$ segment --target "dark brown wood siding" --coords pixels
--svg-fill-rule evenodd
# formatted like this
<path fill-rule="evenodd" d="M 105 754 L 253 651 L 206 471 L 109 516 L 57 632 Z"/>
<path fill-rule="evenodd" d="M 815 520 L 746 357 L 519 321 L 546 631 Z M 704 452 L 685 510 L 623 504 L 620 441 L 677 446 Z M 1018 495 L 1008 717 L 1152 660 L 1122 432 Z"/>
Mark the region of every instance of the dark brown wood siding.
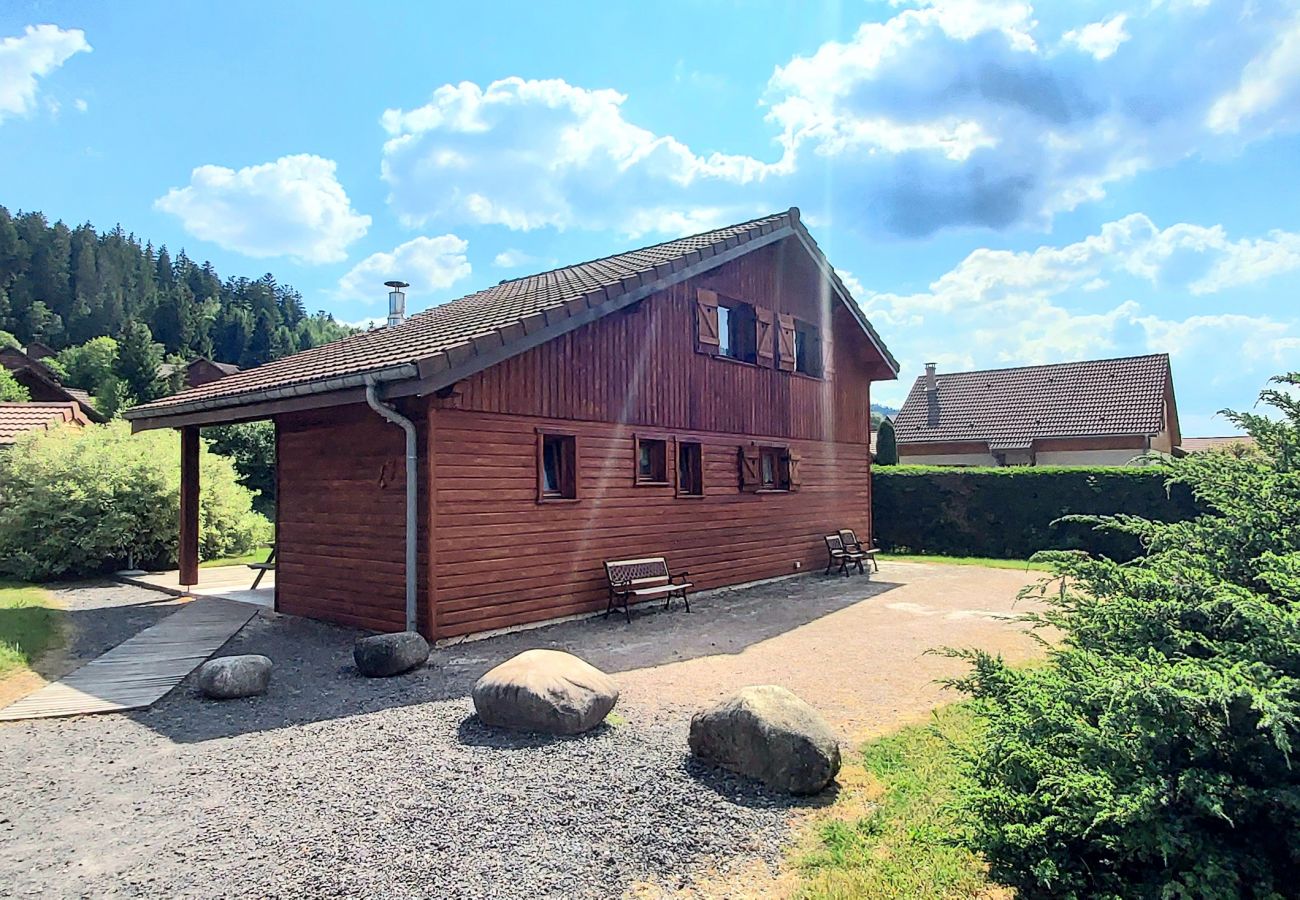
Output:
<path fill-rule="evenodd" d="M 459 409 L 576 420 L 617 422 L 730 433 L 863 442 L 870 440 L 866 340 L 848 312 L 822 295 L 812 271 L 775 244 L 645 300 L 630 310 L 619 312 L 481 372 L 460 384 Z M 696 352 L 696 292 L 702 288 L 800 318 L 833 333 L 833 378 L 818 379 Z"/>
<path fill-rule="evenodd" d="M 437 493 L 433 593 L 439 638 L 503 627 L 604 608 L 606 597 L 602 560 L 664 554 L 674 569 L 688 569 L 698 590 L 824 567 L 824 533 L 852 526 L 864 540 L 870 537 L 869 373 L 879 361 L 846 310 L 831 305 L 804 259 L 774 245 L 481 372 L 458 386 L 452 397 L 436 401 L 432 416 Z M 833 322 L 831 377 L 818 379 L 696 352 L 697 291 L 701 288 L 818 324 Z M 634 441 L 637 434 L 703 443 L 705 497 L 676 497 L 674 488 L 634 485 Z M 578 502 L 537 502 L 536 437 L 538 429 L 569 430 L 578 435 L 580 464 Z M 738 450 L 749 442 L 790 447 L 801 455 L 801 491 L 786 493 L 745 494 L 739 489 Z M 675 481 L 676 457 L 670 443 L 670 480 Z"/>
<path fill-rule="evenodd" d="M 285 415 L 277 418 L 278 476 L 276 601 L 279 612 L 307 616 L 350 626 L 387 631 L 400 630 L 405 626 L 405 459 L 404 432 L 362 404 Z M 423 401 L 400 408 L 424 431 Z M 427 499 L 423 472 L 420 487 L 420 522 L 427 521 Z M 422 561 L 426 550 L 423 526 L 420 545 Z"/>
<path fill-rule="evenodd" d="M 673 487 L 634 485 L 634 427 L 441 409 L 433 415 L 438 488 L 435 581 L 439 637 L 470 633 L 603 608 L 606 599 L 602 560 L 664 554 L 674 569 L 688 569 L 698 590 L 821 568 L 825 564 L 824 533 L 851 526 L 865 539 L 869 532 L 870 497 L 869 454 L 865 444 L 683 431 L 657 432 L 661 436 L 703 443 L 705 497 L 677 498 Z M 537 502 L 535 438 L 538 429 L 561 428 L 577 434 L 580 464 L 577 502 Z M 802 455 L 800 491 L 752 494 L 739 491 L 737 453 L 751 439 L 790 447 Z"/>

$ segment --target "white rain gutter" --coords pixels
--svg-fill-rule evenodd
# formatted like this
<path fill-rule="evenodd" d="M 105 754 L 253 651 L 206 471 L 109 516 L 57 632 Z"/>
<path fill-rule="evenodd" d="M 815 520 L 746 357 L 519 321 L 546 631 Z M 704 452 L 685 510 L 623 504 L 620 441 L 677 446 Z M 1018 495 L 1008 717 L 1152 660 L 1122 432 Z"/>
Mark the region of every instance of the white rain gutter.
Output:
<path fill-rule="evenodd" d="M 387 420 L 401 427 L 405 433 L 406 458 L 405 535 L 405 573 L 406 631 L 417 631 L 417 532 L 418 464 L 416 428 L 413 422 L 399 413 L 392 407 L 381 402 L 377 393 L 378 378 L 367 376 L 365 383 L 366 400 L 369 406 Z"/>

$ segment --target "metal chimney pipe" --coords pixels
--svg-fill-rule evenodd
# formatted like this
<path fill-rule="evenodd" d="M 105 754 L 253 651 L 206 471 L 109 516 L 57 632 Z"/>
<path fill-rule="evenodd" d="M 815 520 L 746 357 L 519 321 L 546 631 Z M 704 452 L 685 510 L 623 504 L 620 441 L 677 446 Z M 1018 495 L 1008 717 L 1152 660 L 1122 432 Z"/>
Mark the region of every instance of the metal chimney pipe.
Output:
<path fill-rule="evenodd" d="M 925 363 L 926 391 L 932 393 L 937 391 L 936 363 L 932 362 Z"/>
<path fill-rule="evenodd" d="M 405 295 L 404 288 L 409 287 L 409 283 L 393 280 L 384 283 L 391 288 L 389 295 L 389 310 L 387 323 L 390 327 L 400 324 L 405 320 Z"/>

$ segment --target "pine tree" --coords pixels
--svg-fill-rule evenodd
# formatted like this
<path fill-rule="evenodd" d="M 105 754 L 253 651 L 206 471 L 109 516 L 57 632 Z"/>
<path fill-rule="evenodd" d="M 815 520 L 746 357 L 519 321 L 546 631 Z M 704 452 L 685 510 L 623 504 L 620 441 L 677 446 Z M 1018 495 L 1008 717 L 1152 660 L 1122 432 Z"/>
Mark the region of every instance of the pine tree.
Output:
<path fill-rule="evenodd" d="M 114 373 L 123 383 L 125 389 L 136 401 L 144 402 L 162 395 L 163 386 L 158 382 L 158 370 L 164 360 L 162 347 L 154 341 L 149 327 L 142 322 L 134 322 L 126 327 L 119 341 L 118 358 Z"/>

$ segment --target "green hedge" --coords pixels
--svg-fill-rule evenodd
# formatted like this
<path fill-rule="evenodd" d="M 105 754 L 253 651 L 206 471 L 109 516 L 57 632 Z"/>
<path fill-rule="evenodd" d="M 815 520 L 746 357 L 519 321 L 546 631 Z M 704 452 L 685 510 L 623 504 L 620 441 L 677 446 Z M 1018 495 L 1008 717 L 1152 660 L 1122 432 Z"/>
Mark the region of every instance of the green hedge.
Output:
<path fill-rule="evenodd" d="M 1080 549 L 1121 561 L 1138 556 L 1140 548 L 1132 536 L 1094 529 L 1084 523 L 1051 523 L 1069 514 L 1130 514 L 1160 521 L 1180 521 L 1198 513 L 1190 490 L 1182 484 L 1166 488 L 1166 472 L 1160 467 L 1039 467 L 971 468 L 922 466 L 873 467 L 873 531 L 877 545 L 885 551 L 1022 559 L 1042 549 Z"/>

